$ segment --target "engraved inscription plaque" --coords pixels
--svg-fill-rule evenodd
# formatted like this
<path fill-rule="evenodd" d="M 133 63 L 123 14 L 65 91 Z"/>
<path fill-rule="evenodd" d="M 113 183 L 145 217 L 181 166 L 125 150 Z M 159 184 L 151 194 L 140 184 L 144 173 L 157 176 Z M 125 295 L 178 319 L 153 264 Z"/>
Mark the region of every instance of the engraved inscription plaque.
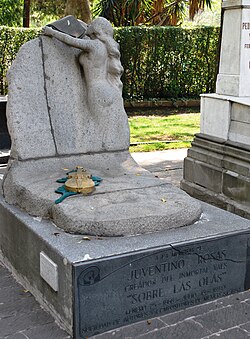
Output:
<path fill-rule="evenodd" d="M 244 290 L 250 288 L 250 277 L 247 258 L 250 254 L 250 232 L 243 232 L 236 235 L 227 235 L 220 237 L 194 241 L 185 244 L 169 245 L 107 258 L 99 260 L 75 264 L 73 268 L 75 301 L 74 310 L 75 315 L 74 322 L 75 337 L 80 338 L 104 332 L 114 328 L 175 311 Z"/>

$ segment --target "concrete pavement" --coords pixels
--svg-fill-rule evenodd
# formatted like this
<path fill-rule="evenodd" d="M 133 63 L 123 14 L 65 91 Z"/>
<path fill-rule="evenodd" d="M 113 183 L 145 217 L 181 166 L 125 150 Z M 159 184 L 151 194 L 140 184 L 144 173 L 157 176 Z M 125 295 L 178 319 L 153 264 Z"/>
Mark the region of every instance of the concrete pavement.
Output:
<path fill-rule="evenodd" d="M 237 294 L 160 317 L 143 321 L 93 337 L 91 338 L 100 339 L 107 339 L 116 338 L 127 339 L 131 338 L 172 339 L 213 339 L 217 338 L 226 339 L 241 339 L 250 337 L 250 290 L 242 293 Z M 17 339 L 70 339 L 69 335 L 57 326 L 52 317 L 43 310 L 40 307 L 31 294 L 15 281 L 13 277 L 4 266 L 0 264 L 0 338 Z M 134 153 L 133 156 L 136 161 L 159 177 L 163 177 L 178 186 L 182 175 L 183 158 L 186 156 L 186 150 L 170 150 L 168 151 L 146 153 Z M 5 171 L 2 165 L 0 175 Z"/>
<path fill-rule="evenodd" d="M 170 150 L 151 152 L 146 152 L 132 153 L 133 158 L 143 167 L 153 173 L 157 176 L 161 178 L 165 178 L 166 180 L 179 187 L 180 185 L 180 181 L 182 177 L 183 169 L 183 160 L 187 154 L 187 149 L 178 149 L 174 150 Z"/>

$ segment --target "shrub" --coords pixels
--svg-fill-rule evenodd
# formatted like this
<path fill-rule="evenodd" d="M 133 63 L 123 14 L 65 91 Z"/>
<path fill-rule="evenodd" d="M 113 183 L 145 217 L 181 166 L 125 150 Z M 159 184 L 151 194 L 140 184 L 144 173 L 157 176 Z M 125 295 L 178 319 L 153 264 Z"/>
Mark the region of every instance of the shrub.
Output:
<path fill-rule="evenodd" d="M 38 36 L 39 30 L 35 29 L 13 28 L 2 26 L 0 29 L 0 95 L 7 95 L 7 85 L 6 74 L 9 67 L 15 58 L 18 51 L 21 46 L 26 42 Z"/>
<path fill-rule="evenodd" d="M 123 79 L 124 87 L 124 94 L 126 99 L 175 98 L 193 98 L 197 97 L 202 93 L 214 92 L 217 64 L 217 53 L 219 32 L 219 28 L 209 27 L 187 29 L 172 27 L 157 27 L 149 28 L 130 27 L 116 29 L 116 38 L 119 42 L 121 46 L 122 62 L 125 70 Z"/>
<path fill-rule="evenodd" d="M 22 23 L 23 5 L 23 0 L 14 0 L 16 1 L 10 0 L 1 0 L 0 3 L 0 26 L 4 25 L 13 26 L 18 26 Z"/>
<path fill-rule="evenodd" d="M 124 70 L 123 80 L 124 86 L 123 94 L 125 99 L 130 100 L 144 100 L 168 98 L 196 98 L 202 93 L 214 92 L 215 88 L 215 83 L 217 63 L 217 53 L 219 32 L 219 28 L 213 27 L 207 27 L 187 29 L 172 27 L 124 27 L 126 28 L 115 28 L 115 39 L 120 43 L 122 59 Z M 6 72 L 14 59 L 18 50 L 23 43 L 38 36 L 40 30 L 34 29 L 27 29 L 0 27 L 0 54 L 1 60 L 0 77 L 0 93 L 3 95 L 7 93 Z"/>

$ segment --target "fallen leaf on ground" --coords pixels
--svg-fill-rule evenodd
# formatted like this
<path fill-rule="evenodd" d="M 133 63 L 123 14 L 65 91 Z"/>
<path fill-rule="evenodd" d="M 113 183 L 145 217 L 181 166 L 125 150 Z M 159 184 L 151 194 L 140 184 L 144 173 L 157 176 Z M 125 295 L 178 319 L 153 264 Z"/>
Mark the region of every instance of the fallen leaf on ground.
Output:
<path fill-rule="evenodd" d="M 83 240 L 90 241 L 92 239 L 89 237 L 85 236 L 81 239 Z"/>

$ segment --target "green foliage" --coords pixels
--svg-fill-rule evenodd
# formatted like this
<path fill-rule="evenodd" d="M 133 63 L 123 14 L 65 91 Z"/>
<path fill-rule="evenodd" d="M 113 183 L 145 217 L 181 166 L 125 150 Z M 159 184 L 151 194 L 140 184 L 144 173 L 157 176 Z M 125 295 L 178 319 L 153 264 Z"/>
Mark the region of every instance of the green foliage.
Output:
<path fill-rule="evenodd" d="M 56 0 L 58 1 L 50 0 L 32 0 L 31 2 L 32 10 L 42 12 L 43 15 L 52 15 L 59 16 L 64 14 L 64 12 L 66 5 L 67 0 Z"/>
<path fill-rule="evenodd" d="M 124 95 L 125 99 L 181 98 L 194 98 L 205 92 L 209 93 L 215 91 L 215 81 L 216 75 L 219 28 L 211 27 L 206 27 L 190 29 L 185 29 L 174 27 L 127 27 L 116 29 L 115 36 L 121 47 L 122 63 L 124 67 L 123 83 L 124 85 Z"/>
<path fill-rule="evenodd" d="M 38 27 L 44 26 L 50 22 L 54 21 L 64 16 L 65 6 L 66 8 L 66 1 L 68 0 L 56 0 L 58 1 L 50 0 L 32 0 L 31 3 L 31 25 Z"/>
<path fill-rule="evenodd" d="M 145 25 L 174 26 L 181 24 L 185 16 L 187 10 L 189 10 L 189 17 L 192 21 L 195 15 L 205 8 L 212 9 L 213 0 L 137 0 L 95 0 L 93 8 L 93 16 L 102 16 L 112 22 L 116 27 L 123 26 Z"/>
<path fill-rule="evenodd" d="M 24 0 L 1 0 L 0 3 L 0 27 L 1 25 L 12 26 L 20 26 L 22 21 L 23 1 Z"/>
<path fill-rule="evenodd" d="M 149 28 L 139 27 L 127 27 L 115 29 L 115 39 L 120 43 L 121 49 L 122 62 L 124 69 L 123 81 L 124 87 L 123 95 L 126 100 L 144 100 L 168 98 L 197 98 L 202 93 L 214 92 L 215 88 L 216 66 L 216 57 L 219 33 L 219 28 L 207 27 L 190 29 L 186 29 L 170 27 L 153 27 Z M 4 27 L 0 27 L 0 94 L 7 94 L 6 72 L 21 45 L 25 42 L 37 36 L 39 31 L 34 29 L 17 29 Z"/>
<path fill-rule="evenodd" d="M 6 76 L 7 70 L 15 58 L 18 51 L 21 46 L 26 42 L 34 38 L 38 35 L 39 31 L 40 30 L 34 29 L 17 28 L 3 27 L 0 26 L 0 94 L 3 95 L 7 94 L 7 85 Z"/>
<path fill-rule="evenodd" d="M 122 26 L 131 26 L 139 24 L 141 22 L 145 22 L 147 17 L 151 16 L 152 6 L 154 0 L 99 0 L 94 3 L 93 14 L 95 16 L 100 16 L 104 17 L 110 21 L 117 27 Z"/>

